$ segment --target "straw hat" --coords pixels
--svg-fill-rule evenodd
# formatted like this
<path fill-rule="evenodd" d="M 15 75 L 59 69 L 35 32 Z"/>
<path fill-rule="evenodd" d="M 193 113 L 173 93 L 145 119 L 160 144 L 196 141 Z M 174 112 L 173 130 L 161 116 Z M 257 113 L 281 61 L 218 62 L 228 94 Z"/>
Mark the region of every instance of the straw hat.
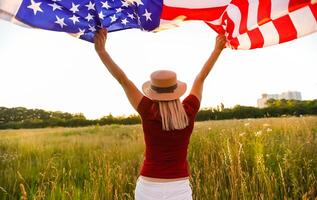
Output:
<path fill-rule="evenodd" d="M 174 100 L 177 99 L 185 93 L 186 89 L 186 83 L 177 80 L 177 77 L 175 72 L 167 70 L 160 70 L 153 72 L 151 75 L 151 80 L 144 83 L 142 87 L 144 94 L 148 97 L 153 100 L 164 101 Z"/>

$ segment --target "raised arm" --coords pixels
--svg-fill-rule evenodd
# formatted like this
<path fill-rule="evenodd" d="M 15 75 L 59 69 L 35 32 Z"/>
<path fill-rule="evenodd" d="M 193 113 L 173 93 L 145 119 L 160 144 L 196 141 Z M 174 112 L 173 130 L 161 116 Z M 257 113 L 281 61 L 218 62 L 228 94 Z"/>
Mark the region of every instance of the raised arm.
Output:
<path fill-rule="evenodd" d="M 203 89 L 203 84 L 206 78 L 213 67 L 218 58 L 226 44 L 226 39 L 224 35 L 218 35 L 216 39 L 216 42 L 215 47 L 213 51 L 201 70 L 196 77 L 193 84 L 190 94 L 191 94 L 195 95 L 201 102 L 202 93 Z"/>
<path fill-rule="evenodd" d="M 113 61 L 111 57 L 108 53 L 105 48 L 105 45 L 107 37 L 107 30 L 105 29 L 100 29 L 96 34 L 94 39 L 95 45 L 95 49 L 101 60 L 104 64 L 108 70 L 116 80 L 120 83 L 124 90 L 132 106 L 136 109 L 140 102 L 143 96 L 143 95 L 134 84 L 126 75 L 118 65 Z"/>

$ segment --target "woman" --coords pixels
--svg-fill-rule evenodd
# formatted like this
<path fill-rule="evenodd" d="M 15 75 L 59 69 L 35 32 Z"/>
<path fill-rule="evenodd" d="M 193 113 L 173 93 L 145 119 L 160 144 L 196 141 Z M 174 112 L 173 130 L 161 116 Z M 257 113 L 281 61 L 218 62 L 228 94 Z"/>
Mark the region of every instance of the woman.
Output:
<path fill-rule="evenodd" d="M 97 32 L 95 38 L 95 48 L 100 58 L 112 75 L 116 78 L 123 88 L 130 102 L 134 108 L 141 116 L 145 142 L 146 146 L 144 162 L 136 185 L 135 196 L 135 200 L 161 200 L 166 199 L 181 200 L 188 200 L 192 199 L 192 192 L 189 180 L 189 169 L 187 159 L 187 150 L 191 133 L 193 129 L 195 116 L 199 109 L 202 93 L 204 81 L 211 70 L 218 57 L 225 46 L 226 40 L 223 35 L 219 35 L 216 40 L 215 48 L 196 78 L 189 95 L 181 103 L 179 97 L 185 93 L 186 87 L 185 83 L 178 81 L 174 72 L 165 70 L 156 71 L 151 74 L 151 80 L 144 83 L 142 89 L 145 95 L 143 95 L 133 83 L 115 63 L 105 49 L 105 44 L 107 37 L 107 31 L 103 29 Z"/>

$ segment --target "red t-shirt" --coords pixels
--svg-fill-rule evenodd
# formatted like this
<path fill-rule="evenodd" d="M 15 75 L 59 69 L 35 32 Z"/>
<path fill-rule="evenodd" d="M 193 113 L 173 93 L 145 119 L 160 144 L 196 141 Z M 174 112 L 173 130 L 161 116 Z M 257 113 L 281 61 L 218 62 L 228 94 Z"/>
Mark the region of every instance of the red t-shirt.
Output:
<path fill-rule="evenodd" d="M 200 103 L 197 97 L 191 94 L 185 98 L 182 103 L 189 119 L 189 125 L 184 129 L 180 130 L 166 131 L 162 130 L 162 123 L 158 103 L 153 101 L 145 96 L 142 99 L 138 106 L 137 110 L 141 117 L 146 147 L 145 152 L 145 157 L 140 174 L 144 176 L 156 178 L 180 178 L 189 176 L 189 168 L 187 160 L 187 150 L 190 138 L 194 125 L 195 117 L 200 107 Z"/>

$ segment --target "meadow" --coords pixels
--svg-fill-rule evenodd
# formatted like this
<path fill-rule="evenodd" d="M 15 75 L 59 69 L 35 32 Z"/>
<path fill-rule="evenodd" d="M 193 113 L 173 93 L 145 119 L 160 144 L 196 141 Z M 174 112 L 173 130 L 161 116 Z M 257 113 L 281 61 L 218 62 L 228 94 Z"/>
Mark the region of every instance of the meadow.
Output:
<path fill-rule="evenodd" d="M 194 129 L 189 148 L 188 158 L 191 170 L 191 180 L 194 200 L 231 199 L 308 199 L 317 200 L 317 117 L 291 117 L 289 118 L 276 118 L 232 120 L 197 122 Z M 94 126 L 82 128 L 58 128 L 7 130 L 0 131 L 0 199 L 93 199 L 118 200 L 133 199 L 135 185 L 143 158 L 144 146 L 142 129 L 140 125 L 108 125 L 106 126 Z"/>

